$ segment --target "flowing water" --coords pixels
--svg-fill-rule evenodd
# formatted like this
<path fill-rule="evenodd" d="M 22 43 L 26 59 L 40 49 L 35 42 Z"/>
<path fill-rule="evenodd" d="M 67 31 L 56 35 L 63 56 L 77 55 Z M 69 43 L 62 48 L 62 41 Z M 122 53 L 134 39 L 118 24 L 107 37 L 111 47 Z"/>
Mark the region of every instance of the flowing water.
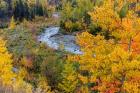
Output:
<path fill-rule="evenodd" d="M 71 35 L 65 35 L 63 34 L 59 31 L 60 27 L 49 27 L 45 29 L 45 32 L 40 35 L 38 40 L 45 43 L 50 47 L 57 50 L 62 48 L 62 46 L 64 50 L 75 54 L 82 54 L 81 50 L 80 52 L 80 47 L 76 44 L 75 40 L 75 36 Z"/>

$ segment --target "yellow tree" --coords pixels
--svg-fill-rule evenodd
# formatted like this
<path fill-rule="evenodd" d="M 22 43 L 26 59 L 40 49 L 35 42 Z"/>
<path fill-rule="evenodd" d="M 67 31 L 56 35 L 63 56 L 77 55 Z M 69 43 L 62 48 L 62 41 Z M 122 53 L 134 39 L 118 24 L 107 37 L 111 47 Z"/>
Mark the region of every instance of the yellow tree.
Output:
<path fill-rule="evenodd" d="M 51 89 L 51 88 L 48 84 L 47 79 L 46 81 L 46 77 L 42 76 L 39 78 L 39 80 L 36 91 L 35 93 L 54 93 Z"/>
<path fill-rule="evenodd" d="M 122 0 L 123 1 L 117 0 L 115 0 L 119 2 L 117 2 L 110 0 L 105 0 L 103 4 L 103 5 L 95 7 L 95 9 L 94 11 L 89 13 L 91 15 L 91 19 L 92 19 L 94 24 L 97 25 L 102 28 L 103 31 L 109 33 L 109 35 L 115 37 L 118 41 L 118 43 L 122 44 L 126 50 L 130 51 L 130 50 L 136 53 L 139 53 L 140 51 L 140 46 L 139 48 L 140 40 L 139 38 L 138 38 L 140 34 L 139 35 L 140 27 L 140 18 L 138 16 L 131 8 L 129 9 L 131 2 L 135 2 L 135 0 L 128 0 L 128 2 L 127 3 Z"/>
<path fill-rule="evenodd" d="M 10 30 L 14 30 L 16 27 L 16 23 L 14 17 L 12 17 L 10 22 L 9 27 Z"/>
<path fill-rule="evenodd" d="M 104 37 L 103 37 L 99 35 L 95 37 L 90 34 L 86 32 L 85 32 L 80 35 L 79 35 L 77 39 L 79 44 L 82 48 L 81 50 L 84 52 L 83 55 L 69 56 L 68 59 L 69 61 L 76 62 L 80 65 L 79 68 L 79 78 L 83 84 L 94 84 L 94 86 L 89 87 L 89 91 L 93 90 L 95 91 L 96 90 L 103 93 L 113 93 L 118 92 L 139 93 L 140 91 L 139 87 L 140 81 L 140 68 L 139 70 L 140 63 L 140 59 L 139 61 L 140 56 L 139 55 L 133 56 L 132 52 L 126 51 L 119 45 L 117 44 L 112 40 L 105 40 Z M 86 72 L 86 74 L 82 74 L 85 72 Z"/>
<path fill-rule="evenodd" d="M 21 76 L 21 72 L 22 74 L 22 75 L 26 73 L 24 71 L 20 71 L 18 74 L 14 73 L 13 73 L 12 58 L 11 60 L 12 55 L 8 53 L 7 49 L 5 44 L 7 43 L 1 38 L 0 39 L 0 81 L 2 81 L 1 83 L 4 85 L 1 85 L 8 88 L 10 86 L 12 90 L 9 91 L 11 92 L 18 93 L 22 91 L 24 93 L 32 93 L 32 89 L 31 85 L 27 83 L 23 80 L 23 76 Z M 4 91 L 6 91 L 5 89 Z"/>
<path fill-rule="evenodd" d="M 1 39 L 3 38 L 0 38 L 0 80 L 2 80 L 4 84 L 11 84 L 12 82 L 12 80 L 15 76 L 13 72 L 12 71 L 12 63 L 11 54 L 8 53 L 6 46 L 5 47 L 6 42 Z"/>
<path fill-rule="evenodd" d="M 91 19 L 95 22 L 93 22 L 95 26 L 96 25 L 100 27 L 102 27 L 103 30 L 107 30 L 111 31 L 117 27 L 118 25 L 119 27 L 119 20 L 120 22 L 119 18 L 119 14 L 118 16 L 115 10 L 114 12 L 114 4 L 115 2 L 111 0 L 105 0 L 102 6 L 96 6 L 94 9 L 94 11 L 89 13 L 91 15 Z"/>
<path fill-rule="evenodd" d="M 80 64 L 79 71 L 80 69 L 79 77 L 80 79 L 84 84 L 89 83 L 93 84 L 95 87 L 92 89 L 105 93 L 123 92 L 138 93 L 140 92 L 139 86 L 140 84 L 140 79 L 139 75 L 140 73 L 139 68 L 140 62 L 139 58 L 139 54 L 140 46 L 139 48 L 140 41 L 139 37 L 140 25 L 140 19 L 135 13 L 133 10 L 129 9 L 129 3 L 126 2 L 122 0 L 104 0 L 101 5 L 95 7 L 93 12 L 90 12 L 91 18 L 93 21 L 94 25 L 101 27 L 103 31 L 106 31 L 110 35 L 114 37 L 115 38 L 107 38 L 110 40 L 105 40 L 103 36 L 97 35 L 98 36 L 93 36 L 89 33 L 85 32 L 78 36 L 77 41 L 78 39 L 78 44 L 82 47 L 83 55 L 74 56 L 70 56 L 68 60 L 76 62 L 75 61 Z M 81 74 L 86 71 L 86 74 Z M 133 1 L 128 0 L 128 2 L 132 2 Z"/>
<path fill-rule="evenodd" d="M 64 69 L 61 74 L 62 76 L 62 80 L 58 85 L 59 89 L 66 93 L 73 93 L 76 89 L 78 83 L 76 70 L 74 69 L 73 64 L 72 64 L 68 62 L 68 64 L 67 62 L 64 66 Z"/>

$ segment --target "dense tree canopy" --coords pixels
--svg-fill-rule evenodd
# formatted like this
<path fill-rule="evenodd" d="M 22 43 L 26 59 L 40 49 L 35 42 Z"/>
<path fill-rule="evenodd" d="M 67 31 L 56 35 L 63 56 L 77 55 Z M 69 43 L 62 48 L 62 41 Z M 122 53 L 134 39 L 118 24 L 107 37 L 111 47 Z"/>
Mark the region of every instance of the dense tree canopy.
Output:
<path fill-rule="evenodd" d="M 140 61 L 139 58 L 139 38 L 138 40 L 139 35 L 140 27 L 139 21 L 140 19 L 136 13 L 130 8 L 129 10 L 129 6 L 128 3 L 130 2 L 115 2 L 111 0 L 104 0 L 101 5 L 97 5 L 92 12 L 89 12 L 90 15 L 94 25 L 101 28 L 102 32 L 103 33 L 97 33 L 100 35 L 94 36 L 92 35 L 87 32 L 84 32 L 80 35 L 78 35 L 77 40 L 78 44 L 82 47 L 81 50 L 83 51 L 83 55 L 70 56 L 68 60 L 78 64 L 79 64 L 78 72 L 79 74 L 79 79 L 83 84 L 87 84 L 87 85 L 91 84 L 91 86 L 85 86 L 89 88 L 87 93 L 91 91 L 97 91 L 105 93 L 117 93 L 121 92 L 121 93 L 125 92 L 132 93 L 139 93 L 140 89 L 139 88 L 140 83 L 139 70 Z M 114 4 L 119 3 L 116 5 Z"/>
<path fill-rule="evenodd" d="M 0 0 L 0 93 L 140 93 L 140 32 L 140 0 Z M 54 35 L 49 35 L 58 31 L 50 29 L 52 27 L 60 27 L 60 31 Z M 61 44 L 58 49 L 51 47 L 46 44 L 54 44 L 56 47 L 60 42 Z M 44 40 L 51 40 L 54 42 L 41 41 L 39 37 L 44 37 Z M 68 52 L 65 50 L 69 50 L 73 49 L 74 53 Z M 63 42 L 67 42 L 68 40 L 70 43 L 63 44 Z M 78 51 L 76 50 L 78 49 L 79 54 L 73 54 Z M 51 30 L 45 30 L 46 28 Z M 69 47 L 64 47 L 67 45 Z"/>

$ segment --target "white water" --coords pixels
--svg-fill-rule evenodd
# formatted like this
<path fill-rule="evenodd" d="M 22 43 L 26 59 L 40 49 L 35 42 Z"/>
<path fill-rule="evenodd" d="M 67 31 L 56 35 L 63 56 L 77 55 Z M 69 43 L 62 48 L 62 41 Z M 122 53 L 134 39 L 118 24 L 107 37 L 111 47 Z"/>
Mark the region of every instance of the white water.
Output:
<path fill-rule="evenodd" d="M 82 54 L 81 50 L 80 52 L 80 48 L 75 42 L 75 36 L 71 35 L 64 35 L 59 32 L 60 27 L 48 27 L 50 28 L 46 28 L 44 33 L 42 33 L 39 37 L 39 41 L 46 43 L 48 46 L 54 49 L 59 49 L 63 46 L 65 51 L 66 51 L 76 54 Z"/>

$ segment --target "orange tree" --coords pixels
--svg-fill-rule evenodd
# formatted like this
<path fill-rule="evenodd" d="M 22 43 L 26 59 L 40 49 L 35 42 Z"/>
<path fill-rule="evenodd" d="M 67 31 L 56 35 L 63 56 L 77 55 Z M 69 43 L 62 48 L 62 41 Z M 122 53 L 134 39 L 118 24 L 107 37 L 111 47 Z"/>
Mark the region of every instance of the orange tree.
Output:
<path fill-rule="evenodd" d="M 136 53 L 140 51 L 139 48 L 139 42 L 140 44 L 139 38 L 138 38 L 140 34 L 139 35 L 140 27 L 140 19 L 133 9 L 129 6 L 132 4 L 132 1 L 135 2 L 135 0 L 128 0 L 128 2 L 124 2 L 123 0 L 114 0 L 116 1 L 109 0 L 105 0 L 103 4 L 100 6 L 96 6 L 94 10 L 94 11 L 89 13 L 91 16 L 92 21 L 93 19 L 93 24 L 102 28 L 103 31 L 102 32 L 104 33 L 105 37 L 109 38 L 111 37 L 115 38 L 117 42 L 123 45 L 125 49 L 130 50 Z M 138 8 L 139 4 L 136 3 Z"/>
<path fill-rule="evenodd" d="M 92 86 L 85 86 L 89 88 L 89 91 L 94 90 L 105 93 L 124 92 L 130 92 L 139 93 L 140 91 L 139 87 L 140 81 L 140 68 L 139 70 L 140 62 L 140 58 L 138 54 L 134 56 L 132 52 L 126 51 L 121 46 L 117 44 L 112 40 L 105 40 L 104 37 L 99 35 L 95 37 L 90 34 L 86 32 L 85 32 L 78 36 L 78 41 L 82 49 L 81 49 L 84 53 L 83 55 L 69 56 L 68 59 L 70 61 L 75 62 L 79 64 L 78 73 L 79 81 L 83 82 L 82 83 L 81 85 L 88 85 L 90 84 Z"/>
<path fill-rule="evenodd" d="M 83 87 L 88 87 L 88 91 L 87 92 L 95 90 L 102 93 L 114 93 L 118 92 L 139 93 L 140 91 L 140 70 L 139 66 L 140 66 L 139 44 L 140 44 L 139 40 L 140 23 L 140 19 L 135 12 L 130 6 L 133 2 L 137 2 L 134 0 L 127 0 L 127 2 L 126 2 L 122 0 L 103 0 L 101 4 L 97 5 L 94 9 L 94 11 L 89 13 L 93 22 L 94 25 L 101 27 L 103 31 L 102 32 L 106 34 L 99 33 L 99 35 L 95 36 L 92 35 L 87 32 L 83 32 L 82 34 L 77 36 L 77 41 L 80 46 L 81 46 L 81 50 L 83 51 L 83 55 L 79 55 L 71 56 L 68 57 L 68 61 L 70 61 L 75 62 L 79 64 L 78 70 L 78 78 L 80 82 L 81 80 L 81 90 Z M 108 37 L 106 41 L 106 38 L 102 35 L 106 35 L 107 32 Z"/>

